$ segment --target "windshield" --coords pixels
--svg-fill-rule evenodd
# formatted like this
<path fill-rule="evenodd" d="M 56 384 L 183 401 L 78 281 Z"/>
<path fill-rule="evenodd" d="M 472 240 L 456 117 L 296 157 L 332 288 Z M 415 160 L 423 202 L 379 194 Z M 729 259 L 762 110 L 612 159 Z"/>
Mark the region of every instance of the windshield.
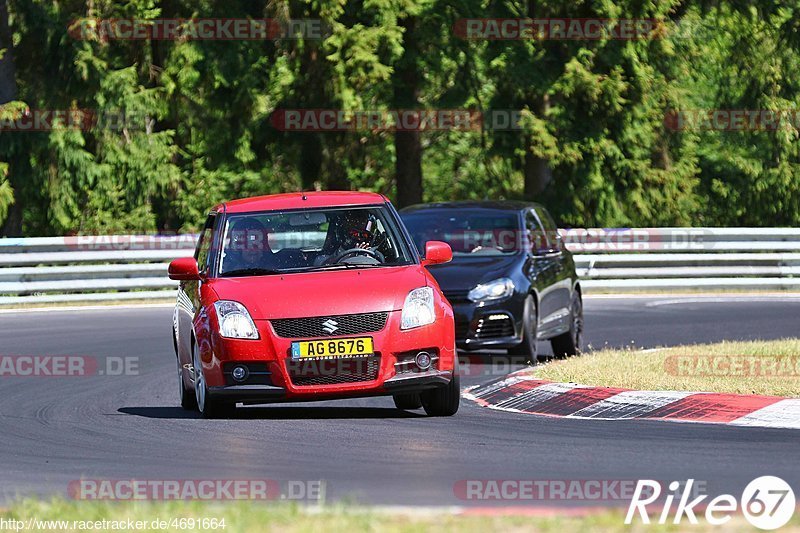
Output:
<path fill-rule="evenodd" d="M 364 207 L 360 208 L 336 208 L 261 212 L 231 215 L 226 221 L 219 274 L 223 277 L 265 275 L 327 269 L 368 268 L 405 265 L 413 262 L 413 258 L 392 216 L 385 207 Z"/>
<path fill-rule="evenodd" d="M 512 211 L 502 211 L 487 209 L 433 209 L 401 214 L 405 224 L 419 250 L 424 250 L 425 242 L 433 240 L 444 241 L 451 246 L 454 256 L 479 255 L 499 255 L 516 253 L 522 249 L 520 226 L 517 213 Z"/>

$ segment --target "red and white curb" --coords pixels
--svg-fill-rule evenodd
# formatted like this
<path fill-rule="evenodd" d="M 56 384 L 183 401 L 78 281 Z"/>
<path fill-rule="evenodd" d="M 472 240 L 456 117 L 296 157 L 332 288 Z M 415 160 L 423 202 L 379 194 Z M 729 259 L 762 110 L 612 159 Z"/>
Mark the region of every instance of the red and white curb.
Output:
<path fill-rule="evenodd" d="M 557 383 L 540 380 L 524 370 L 512 374 L 501 380 L 464 389 L 463 397 L 491 409 L 509 412 L 582 419 L 609 420 L 643 419 L 726 424 L 743 426 L 800 429 L 800 399 L 766 396 L 681 391 L 642 391 L 614 388 L 585 386 L 571 383 Z"/>

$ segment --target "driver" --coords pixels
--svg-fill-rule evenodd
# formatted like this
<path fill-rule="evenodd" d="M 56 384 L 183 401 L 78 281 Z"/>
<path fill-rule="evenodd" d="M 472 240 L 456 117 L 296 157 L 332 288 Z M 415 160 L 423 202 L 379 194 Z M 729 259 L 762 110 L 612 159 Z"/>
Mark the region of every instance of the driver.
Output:
<path fill-rule="evenodd" d="M 256 219 L 247 217 L 240 220 L 235 223 L 230 232 L 230 240 L 224 260 L 224 272 L 230 272 L 236 270 L 252 268 L 270 268 L 269 259 L 272 253 L 268 240 L 268 232 L 265 226 Z"/>
<path fill-rule="evenodd" d="M 332 264 L 340 255 L 349 250 L 360 249 L 371 250 L 375 229 L 375 222 L 367 210 L 353 210 L 340 215 L 333 229 L 333 246 L 326 251 L 326 255 L 319 259 L 319 264 Z"/>

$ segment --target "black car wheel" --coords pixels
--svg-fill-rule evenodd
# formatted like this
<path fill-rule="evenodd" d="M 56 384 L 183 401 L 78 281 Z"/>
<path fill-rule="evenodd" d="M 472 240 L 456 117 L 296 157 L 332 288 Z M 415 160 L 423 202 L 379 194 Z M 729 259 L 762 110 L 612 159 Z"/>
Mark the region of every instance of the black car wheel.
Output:
<path fill-rule="evenodd" d="M 571 304 L 570 321 L 570 330 L 552 339 L 551 343 L 555 357 L 561 358 L 578 355 L 581 350 L 581 346 L 583 326 L 583 314 L 582 299 L 580 294 L 576 289 Z"/>
<path fill-rule="evenodd" d="M 419 393 L 410 393 L 406 394 L 398 394 L 393 396 L 394 403 L 397 408 L 403 410 L 414 410 L 422 407 L 422 401 Z"/>
<path fill-rule="evenodd" d="M 509 350 L 509 354 L 511 355 L 524 357 L 527 363 L 534 364 L 537 360 L 537 323 L 538 321 L 536 303 L 532 295 L 528 295 L 524 304 L 522 332 L 522 342 Z"/>
<path fill-rule="evenodd" d="M 235 404 L 223 401 L 210 395 L 207 387 L 198 350 L 193 345 L 193 357 L 195 397 L 198 409 L 204 418 L 225 418 L 231 416 L 235 411 Z"/>
<path fill-rule="evenodd" d="M 457 366 L 454 370 L 453 378 L 447 386 L 434 389 L 421 394 L 422 405 L 427 415 L 432 417 L 437 416 L 452 416 L 458 411 L 460 402 L 460 378 Z"/>
<path fill-rule="evenodd" d="M 195 411 L 197 410 L 196 396 L 193 390 L 187 387 L 184 381 L 184 370 L 179 357 L 178 360 L 178 371 L 177 373 L 178 377 L 179 395 L 181 407 L 186 410 Z"/>

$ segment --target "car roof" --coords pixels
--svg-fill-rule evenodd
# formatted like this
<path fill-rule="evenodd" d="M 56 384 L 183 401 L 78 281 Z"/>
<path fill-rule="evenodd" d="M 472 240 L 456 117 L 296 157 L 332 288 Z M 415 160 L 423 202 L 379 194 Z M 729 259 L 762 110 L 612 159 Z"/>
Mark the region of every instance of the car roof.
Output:
<path fill-rule="evenodd" d="M 296 192 L 262 196 L 232 200 L 216 206 L 214 210 L 219 211 L 224 210 L 228 213 L 237 213 L 261 211 L 329 207 L 368 205 L 382 204 L 389 201 L 384 195 L 378 193 L 345 191 L 312 191 L 308 192 Z"/>
<path fill-rule="evenodd" d="M 413 205 L 405 208 L 400 211 L 403 215 L 423 211 L 427 211 L 445 209 L 455 209 L 453 210 L 476 208 L 503 211 L 520 211 L 531 208 L 543 208 L 538 203 L 510 200 L 484 200 L 480 201 L 472 200 L 462 201 L 440 202 Z"/>

